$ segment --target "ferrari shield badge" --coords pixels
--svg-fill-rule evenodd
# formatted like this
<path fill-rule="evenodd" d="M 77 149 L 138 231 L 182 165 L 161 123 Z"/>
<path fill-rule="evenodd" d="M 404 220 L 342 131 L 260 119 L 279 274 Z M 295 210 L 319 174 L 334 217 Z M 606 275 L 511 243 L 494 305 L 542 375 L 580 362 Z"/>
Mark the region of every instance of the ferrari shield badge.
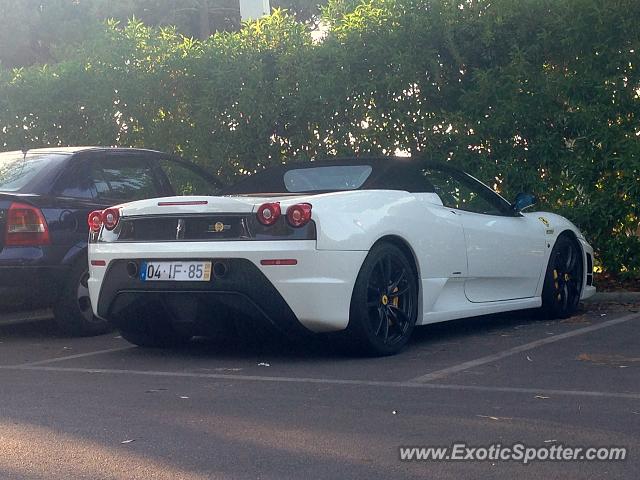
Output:
<path fill-rule="evenodd" d="M 546 229 L 546 234 L 549 235 L 553 234 L 554 233 L 554 229 L 550 227 L 550 223 L 549 222 L 546 218 L 541 216 L 537 218 L 545 225 Z"/>
<path fill-rule="evenodd" d="M 230 228 L 230 226 L 225 224 L 221 222 L 217 222 L 213 224 L 208 226 L 208 232 L 215 233 L 220 233 Z"/>

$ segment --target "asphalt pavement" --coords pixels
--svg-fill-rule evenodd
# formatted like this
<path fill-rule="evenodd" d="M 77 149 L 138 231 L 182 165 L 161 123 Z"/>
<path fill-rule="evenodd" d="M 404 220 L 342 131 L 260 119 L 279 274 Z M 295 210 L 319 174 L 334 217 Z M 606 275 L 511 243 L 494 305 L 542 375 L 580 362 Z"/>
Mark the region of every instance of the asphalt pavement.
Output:
<path fill-rule="evenodd" d="M 115 332 L 95 338 L 65 338 L 48 321 L 0 327 L 0 479 L 294 479 L 489 478 L 636 479 L 640 477 L 640 316 L 635 305 L 592 305 L 578 315 L 563 321 L 539 321 L 529 312 L 468 319 L 418 328 L 410 347 L 397 356 L 382 358 L 359 358 L 336 349 L 328 338 L 292 345 L 272 339 L 248 343 L 231 338 L 199 340 L 179 350 L 150 350 L 131 346 Z M 471 447 L 521 443 L 527 446 L 627 447 L 625 461 L 534 461 L 526 466 L 517 461 L 400 461 L 400 446 L 449 446 L 459 441 Z"/>

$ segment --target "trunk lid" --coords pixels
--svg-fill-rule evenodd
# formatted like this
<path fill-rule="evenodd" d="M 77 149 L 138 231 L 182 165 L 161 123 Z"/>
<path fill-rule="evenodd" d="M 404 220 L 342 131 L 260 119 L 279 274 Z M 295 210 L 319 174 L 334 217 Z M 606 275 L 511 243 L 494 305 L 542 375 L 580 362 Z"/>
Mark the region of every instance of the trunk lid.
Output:
<path fill-rule="evenodd" d="M 263 195 L 258 196 L 182 196 L 158 198 L 133 202 L 120 205 L 122 217 L 133 216 L 160 215 L 165 216 L 209 214 L 249 214 L 253 212 L 263 203 L 278 201 L 287 206 L 306 200 L 310 196 L 292 195 Z"/>
<path fill-rule="evenodd" d="M 305 201 L 309 196 L 291 195 L 247 196 L 223 196 L 215 197 L 207 196 L 169 197 L 138 201 L 120 205 L 121 217 L 117 234 L 117 241 L 130 242 L 226 240 L 270 239 L 275 235 L 295 239 L 304 239 L 315 238 L 315 229 L 293 229 L 285 223 L 271 228 L 260 224 L 257 219 L 256 212 L 259 206 L 266 202 L 280 202 L 283 213 L 288 206 Z M 103 231 L 103 235 L 111 235 Z"/>

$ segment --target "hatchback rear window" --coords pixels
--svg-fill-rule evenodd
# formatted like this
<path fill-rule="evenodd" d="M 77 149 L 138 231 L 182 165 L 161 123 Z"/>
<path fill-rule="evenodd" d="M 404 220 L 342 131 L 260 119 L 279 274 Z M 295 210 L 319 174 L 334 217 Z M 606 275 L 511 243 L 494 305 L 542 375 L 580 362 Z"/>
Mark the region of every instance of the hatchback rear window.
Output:
<path fill-rule="evenodd" d="M 144 158 L 133 156 L 107 156 L 94 162 L 92 166 L 91 177 L 97 199 L 109 203 L 125 202 L 161 196 L 152 167 Z"/>
<path fill-rule="evenodd" d="M 0 191 L 9 192 L 16 192 L 22 189 L 38 176 L 42 172 L 46 170 L 51 164 L 65 158 L 67 154 L 27 154 L 26 156 L 20 152 L 8 152 L 6 153 L 0 153 Z"/>

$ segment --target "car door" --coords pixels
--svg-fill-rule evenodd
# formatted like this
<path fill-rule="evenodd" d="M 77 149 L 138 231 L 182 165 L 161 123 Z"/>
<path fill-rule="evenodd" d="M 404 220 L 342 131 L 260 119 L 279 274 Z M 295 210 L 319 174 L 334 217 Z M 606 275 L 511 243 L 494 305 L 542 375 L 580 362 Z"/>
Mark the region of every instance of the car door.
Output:
<path fill-rule="evenodd" d="M 185 161 L 178 160 L 168 157 L 154 159 L 154 163 L 157 168 L 158 174 L 166 188 L 171 194 L 180 196 L 185 195 L 216 195 L 220 189 L 220 184 L 214 177 L 195 165 Z"/>
<path fill-rule="evenodd" d="M 95 197 L 95 190 L 89 174 L 89 167 L 85 152 L 73 156 L 57 179 L 51 193 L 56 202 L 63 210 L 60 214 L 60 219 L 57 227 L 60 243 L 71 248 L 66 257 L 74 260 L 77 254 L 85 252 L 88 232 L 87 219 L 89 212 L 105 208 L 107 205 L 101 204 Z"/>
<path fill-rule="evenodd" d="M 88 234 L 87 217 L 92 210 L 100 210 L 116 204 L 139 199 L 156 197 L 171 193 L 162 189 L 150 163 L 142 154 L 134 152 L 129 153 L 102 151 L 92 151 L 78 154 L 72 159 L 57 180 L 53 193 L 59 204 L 64 206 L 64 211 L 61 215 L 59 234 L 64 236 L 63 243 L 71 245 L 77 244 L 77 252 L 84 251 Z"/>
<path fill-rule="evenodd" d="M 505 200 L 483 184 L 472 177 L 458 171 L 444 168 L 430 168 L 426 173 L 445 206 L 460 219 L 464 232 L 468 266 L 465 284 L 465 295 L 470 302 L 491 302 L 534 297 L 536 292 L 542 270 L 546 245 L 543 225 L 513 211 Z"/>
<path fill-rule="evenodd" d="M 109 206 L 139 200 L 163 196 L 169 193 L 163 186 L 148 156 L 142 153 L 134 152 L 106 152 L 101 155 L 92 157 L 88 162 L 88 170 L 93 196 L 96 202 L 102 205 Z"/>

